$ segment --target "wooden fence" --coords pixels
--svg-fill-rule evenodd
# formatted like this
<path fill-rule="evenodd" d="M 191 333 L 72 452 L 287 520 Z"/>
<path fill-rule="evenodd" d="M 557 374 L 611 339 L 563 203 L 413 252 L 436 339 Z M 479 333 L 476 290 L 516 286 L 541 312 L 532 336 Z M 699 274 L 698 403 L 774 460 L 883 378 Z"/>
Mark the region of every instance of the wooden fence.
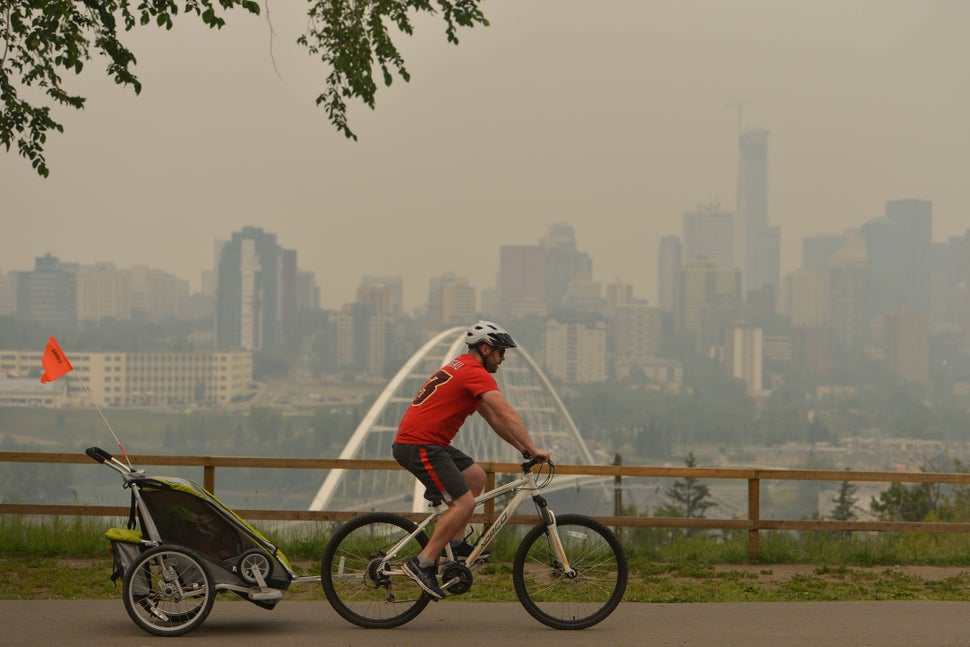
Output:
<path fill-rule="evenodd" d="M 800 470 L 737 468 L 676 468 L 618 465 L 556 465 L 556 474 L 614 477 L 617 482 L 624 477 L 643 477 L 681 479 L 691 477 L 699 479 L 743 480 L 747 482 L 747 517 L 742 519 L 647 517 L 639 516 L 597 516 L 598 520 L 611 527 L 646 527 L 747 530 L 748 557 L 755 561 L 759 555 L 759 532 L 766 530 L 970 533 L 970 523 L 859 521 L 791 520 L 764 519 L 760 517 L 761 483 L 765 481 L 893 482 L 970 485 L 970 473 L 915 473 L 830 470 Z M 394 460 L 358 460 L 250 457 L 130 455 L 131 462 L 141 467 L 158 465 L 200 467 L 203 471 L 203 486 L 215 494 L 217 468 L 331 469 L 359 469 L 374 470 L 401 469 Z M 128 516 L 128 506 L 29 504 L 0 503 L 0 514 L 83 516 Z M 235 509 L 242 518 L 257 520 L 343 521 L 363 513 L 359 511 L 318 511 L 249 509 Z M 63 453 L 0 451 L 0 462 L 30 463 L 95 464 L 83 453 Z M 486 490 L 495 487 L 496 474 L 520 472 L 520 465 L 513 463 L 481 462 L 487 476 Z M 494 501 L 489 501 L 473 521 L 486 524 L 495 521 Z M 535 524 L 535 515 L 514 515 L 509 522 L 520 524 Z M 413 519 L 422 519 L 425 513 L 404 514 Z"/>

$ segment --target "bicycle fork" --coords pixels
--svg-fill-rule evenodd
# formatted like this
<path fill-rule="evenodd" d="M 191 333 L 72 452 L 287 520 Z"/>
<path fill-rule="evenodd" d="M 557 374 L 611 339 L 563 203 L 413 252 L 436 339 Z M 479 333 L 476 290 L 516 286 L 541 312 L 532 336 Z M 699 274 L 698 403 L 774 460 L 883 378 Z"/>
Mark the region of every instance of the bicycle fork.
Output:
<path fill-rule="evenodd" d="M 555 518 L 555 513 L 549 508 L 546 500 L 541 496 L 537 494 L 532 497 L 535 504 L 542 523 L 546 526 L 546 537 L 550 544 L 551 552 L 556 556 L 561 567 L 564 575 L 569 578 L 576 578 L 577 572 L 571 567 L 559 534 Z"/>

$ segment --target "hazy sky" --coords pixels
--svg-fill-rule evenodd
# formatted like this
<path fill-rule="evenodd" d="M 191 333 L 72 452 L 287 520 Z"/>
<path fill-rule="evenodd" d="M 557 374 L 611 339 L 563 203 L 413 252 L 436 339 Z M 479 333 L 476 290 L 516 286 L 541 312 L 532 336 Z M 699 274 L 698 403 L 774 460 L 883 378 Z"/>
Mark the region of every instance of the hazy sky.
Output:
<path fill-rule="evenodd" d="M 934 241 L 962 234 L 970 227 L 970 2 L 955 0 L 489 0 L 482 4 L 492 26 L 460 33 L 460 46 L 447 45 L 440 21 L 422 18 L 412 39 L 398 38 L 413 80 L 379 90 L 376 112 L 354 104 L 350 116 L 358 143 L 339 135 L 313 102 L 328 71 L 294 42 L 306 22 L 304 1 L 271 0 L 274 66 L 265 16 L 232 15 L 226 28 L 214 33 L 183 16 L 172 32 L 144 27 L 128 36 L 144 88 L 138 97 L 107 79 L 101 58 L 88 63 L 81 78 L 68 78 L 70 89 L 89 97 L 86 110 L 58 112 L 67 132 L 48 139 L 49 180 L 40 179 L 16 152 L 0 154 L 0 270 L 32 270 L 34 258 L 49 251 L 66 261 L 144 264 L 175 273 L 199 287 L 201 270 L 212 267 L 214 242 L 249 224 L 277 233 L 280 245 L 298 250 L 299 265 L 317 275 L 325 308 L 349 303 L 363 274 L 403 274 L 408 310 L 426 301 L 428 278 L 451 270 L 481 289 L 494 286 L 501 244 L 535 244 L 552 222 L 573 224 L 580 249 L 591 255 L 596 280 L 632 282 L 637 296 L 656 299 L 656 244 L 664 234 L 681 234 L 681 214 L 714 199 L 733 212 L 737 163 L 737 110 L 728 102 L 744 101 L 743 124 L 769 129 L 769 220 L 782 228 L 782 272 L 799 266 L 803 237 L 838 232 L 883 214 L 885 201 L 913 196 L 934 202 Z"/>

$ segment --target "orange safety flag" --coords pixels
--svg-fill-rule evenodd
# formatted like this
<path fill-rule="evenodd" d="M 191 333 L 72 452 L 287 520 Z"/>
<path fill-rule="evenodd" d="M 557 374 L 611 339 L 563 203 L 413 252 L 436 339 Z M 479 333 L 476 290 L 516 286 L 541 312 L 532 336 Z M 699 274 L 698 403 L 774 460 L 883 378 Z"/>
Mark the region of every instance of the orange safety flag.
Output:
<path fill-rule="evenodd" d="M 42 357 L 42 361 L 44 372 L 39 380 L 43 383 L 47 383 L 56 380 L 74 369 L 73 367 L 56 340 L 52 335 L 49 340 L 45 351 Z"/>

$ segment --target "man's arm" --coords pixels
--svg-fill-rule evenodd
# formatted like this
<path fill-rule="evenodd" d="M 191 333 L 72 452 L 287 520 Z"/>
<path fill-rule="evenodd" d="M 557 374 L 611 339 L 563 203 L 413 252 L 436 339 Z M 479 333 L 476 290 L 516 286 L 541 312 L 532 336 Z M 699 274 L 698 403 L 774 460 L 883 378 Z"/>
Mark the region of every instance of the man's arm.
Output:
<path fill-rule="evenodd" d="M 508 402 L 498 389 L 482 394 L 478 411 L 500 437 L 521 452 L 527 452 L 534 457 L 542 457 L 547 460 L 549 459 L 549 452 L 536 446 L 528 432 L 519 414 Z"/>

